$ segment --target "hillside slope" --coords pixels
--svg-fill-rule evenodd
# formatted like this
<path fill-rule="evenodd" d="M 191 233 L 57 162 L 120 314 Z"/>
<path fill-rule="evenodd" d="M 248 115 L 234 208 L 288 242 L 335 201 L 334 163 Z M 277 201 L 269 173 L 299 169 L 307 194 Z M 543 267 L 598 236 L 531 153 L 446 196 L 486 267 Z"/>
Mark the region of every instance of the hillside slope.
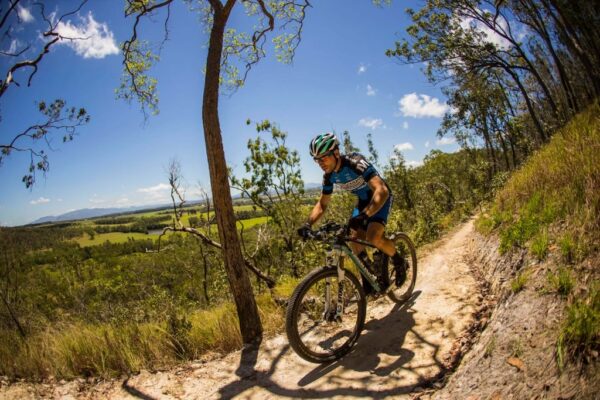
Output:
<path fill-rule="evenodd" d="M 489 287 L 492 314 L 488 326 L 477 343 L 443 390 L 432 395 L 436 399 L 470 398 L 476 399 L 533 398 L 566 399 L 597 399 L 600 392 L 600 257 L 600 105 L 594 104 L 559 131 L 509 179 L 487 211 L 477 221 L 478 228 L 489 236 L 478 236 L 474 264 L 478 265 Z"/>

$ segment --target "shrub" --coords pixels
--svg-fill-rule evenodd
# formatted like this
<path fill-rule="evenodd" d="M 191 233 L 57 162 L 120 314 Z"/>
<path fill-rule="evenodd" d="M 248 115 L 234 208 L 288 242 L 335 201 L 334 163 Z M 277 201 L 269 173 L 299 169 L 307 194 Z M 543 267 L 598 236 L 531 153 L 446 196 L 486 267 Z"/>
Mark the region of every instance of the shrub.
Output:
<path fill-rule="evenodd" d="M 592 351 L 598 351 L 600 348 L 600 290 L 598 281 L 594 281 L 589 294 L 586 298 L 576 300 L 567 310 L 567 318 L 560 333 L 557 345 L 557 357 L 560 369 L 563 367 L 568 358 L 583 358 Z"/>
<path fill-rule="evenodd" d="M 546 258 L 548 252 L 549 244 L 548 232 L 545 230 L 536 236 L 532 241 L 530 245 L 530 250 L 536 257 L 540 261 Z"/>
<path fill-rule="evenodd" d="M 561 255 L 563 259 L 566 263 L 571 263 L 574 261 L 575 243 L 572 234 L 567 233 L 559 239 L 558 243 L 560 250 Z"/>
<path fill-rule="evenodd" d="M 562 296 L 568 296 L 571 292 L 573 288 L 575 283 L 573 278 L 571 274 L 567 268 L 561 267 L 558 270 L 557 274 L 549 273 L 548 276 L 548 280 L 550 284 L 552 289 Z"/>

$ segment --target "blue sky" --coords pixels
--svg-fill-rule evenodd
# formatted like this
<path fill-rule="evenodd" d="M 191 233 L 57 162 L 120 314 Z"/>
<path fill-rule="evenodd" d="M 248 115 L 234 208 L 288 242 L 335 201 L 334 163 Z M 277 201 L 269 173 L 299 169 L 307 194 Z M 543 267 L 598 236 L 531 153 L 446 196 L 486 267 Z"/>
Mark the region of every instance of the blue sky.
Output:
<path fill-rule="evenodd" d="M 0 143 L 5 143 L 32 124 L 40 121 L 35 104 L 39 100 L 65 99 L 69 105 L 86 107 L 92 121 L 81 128 L 74 141 L 63 145 L 57 136 L 49 155 L 50 170 L 46 177 L 39 175 L 33 190 L 27 190 L 21 181 L 29 162 L 28 154 L 14 153 L 0 166 L 0 225 L 21 225 L 43 216 L 55 215 L 81 208 L 120 207 L 169 202 L 166 170 L 171 159 L 179 159 L 187 186 L 187 199 L 195 199 L 198 184 L 208 189 L 210 184 L 201 122 L 201 102 L 207 37 L 197 16 L 180 1 L 174 2 L 170 23 L 170 37 L 152 74 L 159 80 L 160 114 L 144 122 L 138 106 L 115 99 L 115 90 L 120 82 L 122 58 L 117 48 L 130 34 L 133 21 L 124 19 L 122 1 L 91 1 L 62 27 L 90 38 L 73 45 L 66 43 L 54 47 L 41 63 L 30 88 L 26 86 L 26 77 L 17 75 L 20 87 L 10 87 L 0 101 Z M 321 182 L 321 172 L 308 155 L 308 143 L 313 136 L 324 131 L 349 132 L 356 145 L 366 151 L 366 135 L 371 132 L 381 159 L 386 160 L 397 145 L 411 164 L 418 165 L 432 148 L 455 152 L 457 145 L 448 140 L 440 141 L 435 135 L 447 106 L 440 89 L 429 84 L 418 66 L 401 65 L 384 54 L 404 32 L 410 21 L 403 10 L 408 6 L 418 7 L 418 2 L 396 1 L 390 6 L 378 9 L 369 1 L 315 0 L 306 19 L 302 40 L 292 65 L 279 64 L 272 55 L 263 60 L 251 71 L 245 86 L 231 96 L 221 96 L 220 117 L 227 162 L 241 175 L 243 159 L 247 156 L 246 142 L 257 135 L 254 127 L 245 125 L 246 120 L 270 119 L 288 134 L 288 147 L 301 151 L 303 179 L 308 183 Z M 20 36 L 28 34 L 33 44 L 39 47 L 39 14 L 30 2 L 24 1 L 21 12 Z M 145 22 L 140 29 L 144 37 L 158 39 L 162 29 L 161 17 L 155 24 Z M 47 11 L 57 10 L 59 14 L 73 7 L 73 2 L 47 2 Z M 1 44 L 3 52 L 19 44 L 5 39 Z M 0 56 L 3 75 L 9 65 L 5 56 Z M 236 14 L 230 24 L 246 23 Z"/>

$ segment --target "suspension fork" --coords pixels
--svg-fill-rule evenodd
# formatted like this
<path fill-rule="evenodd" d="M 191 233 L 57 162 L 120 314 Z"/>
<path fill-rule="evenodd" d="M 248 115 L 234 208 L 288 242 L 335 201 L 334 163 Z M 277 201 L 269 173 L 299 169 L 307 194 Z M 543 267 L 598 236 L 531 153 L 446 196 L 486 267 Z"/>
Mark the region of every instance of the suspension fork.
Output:
<path fill-rule="evenodd" d="M 338 248 L 327 251 L 327 265 L 336 266 L 337 271 L 338 287 L 337 293 L 332 293 L 331 284 L 331 277 L 326 278 L 325 297 L 325 307 L 323 313 L 323 319 L 328 320 L 333 311 L 332 296 L 337 296 L 337 301 L 334 318 L 336 320 L 341 320 L 344 310 L 343 296 L 344 294 L 344 282 L 345 276 L 344 263 L 345 253 Z"/>
<path fill-rule="evenodd" d="M 338 282 L 337 305 L 335 317 L 336 320 L 341 320 L 343 314 L 344 308 L 344 303 L 343 298 L 345 274 L 344 265 L 344 261 L 345 257 L 343 251 L 338 251 L 338 261 L 337 266 Z"/>

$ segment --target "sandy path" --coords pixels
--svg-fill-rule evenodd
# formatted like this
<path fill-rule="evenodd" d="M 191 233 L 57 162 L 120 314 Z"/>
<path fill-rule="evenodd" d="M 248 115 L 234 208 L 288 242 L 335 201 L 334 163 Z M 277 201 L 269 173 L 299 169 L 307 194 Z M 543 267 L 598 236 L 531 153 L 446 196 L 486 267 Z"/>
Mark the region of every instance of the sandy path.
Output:
<path fill-rule="evenodd" d="M 206 363 L 194 363 L 172 371 L 156 373 L 143 372 L 124 381 L 105 382 L 90 386 L 75 381 L 51 386 L 19 384 L 0 390 L 0 398 L 43 398 L 175 399 L 217 399 L 228 398 L 251 399 L 302 398 L 404 397 L 422 382 L 436 375 L 443 367 L 444 356 L 448 354 L 455 339 L 471 322 L 478 296 L 476 281 L 471 277 L 465 257 L 473 228 L 472 220 L 451 233 L 419 261 L 418 280 L 412 302 L 399 307 L 385 298 L 368 303 L 366 327 L 353 351 L 343 359 L 328 365 L 319 365 L 305 362 L 289 349 L 285 335 L 264 341 L 258 352 L 239 351 Z"/>

